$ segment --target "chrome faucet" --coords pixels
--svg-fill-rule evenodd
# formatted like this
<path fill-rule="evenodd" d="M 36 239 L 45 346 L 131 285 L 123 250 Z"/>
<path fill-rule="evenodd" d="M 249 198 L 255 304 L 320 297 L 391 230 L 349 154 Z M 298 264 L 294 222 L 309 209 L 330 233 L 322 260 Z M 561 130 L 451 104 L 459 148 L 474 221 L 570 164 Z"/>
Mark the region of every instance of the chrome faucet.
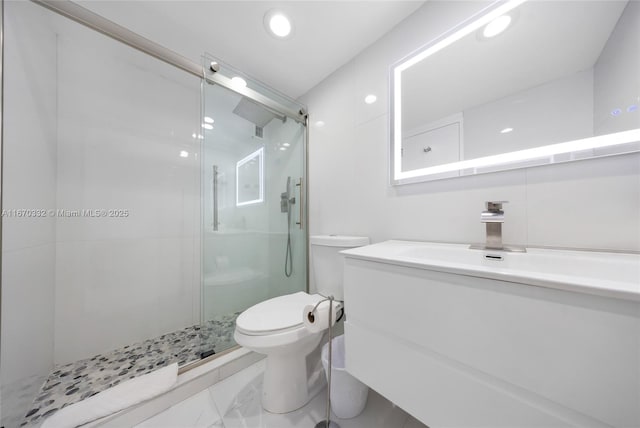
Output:
<path fill-rule="evenodd" d="M 504 223 L 504 212 L 501 206 L 509 201 L 488 201 L 486 204 L 486 210 L 482 212 L 480 218 L 481 222 L 486 224 L 486 243 L 485 247 L 488 249 L 493 249 L 502 250 L 504 247 L 502 241 L 502 223 Z"/>
<path fill-rule="evenodd" d="M 505 218 L 503 208 L 503 204 L 508 203 L 508 201 L 486 201 L 486 210 L 481 212 L 480 219 L 481 222 L 486 224 L 486 243 L 484 246 L 480 245 L 472 245 L 470 248 L 474 249 L 497 250 L 519 252 L 526 252 L 525 247 L 504 246 L 502 240 L 502 223 L 504 223 Z"/>

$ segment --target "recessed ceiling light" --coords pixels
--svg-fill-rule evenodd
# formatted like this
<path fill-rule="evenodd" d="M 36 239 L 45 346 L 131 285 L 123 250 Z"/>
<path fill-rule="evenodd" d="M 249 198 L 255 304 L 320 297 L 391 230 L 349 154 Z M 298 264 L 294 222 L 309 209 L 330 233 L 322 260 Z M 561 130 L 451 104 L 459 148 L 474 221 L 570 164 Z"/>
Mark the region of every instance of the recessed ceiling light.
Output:
<path fill-rule="evenodd" d="M 192 138 L 196 139 L 197 138 L 197 134 L 195 133 L 193 133 L 192 136 Z"/>
<path fill-rule="evenodd" d="M 376 102 L 377 100 L 377 96 L 373 94 L 368 94 L 364 99 L 365 103 L 368 104 L 372 104 Z"/>
<path fill-rule="evenodd" d="M 265 14 L 264 20 L 264 24 L 269 33 L 279 38 L 285 38 L 291 35 L 293 30 L 293 26 L 291 20 L 281 11 L 272 9 Z"/>
<path fill-rule="evenodd" d="M 248 86 L 246 80 L 238 76 L 236 76 L 231 79 L 231 82 L 234 86 L 239 88 Z"/>
<path fill-rule="evenodd" d="M 281 14 L 276 14 L 270 18 L 269 23 L 269 27 L 272 32 L 277 36 L 281 37 L 285 37 L 289 35 L 291 31 L 291 24 L 288 18 Z"/>
<path fill-rule="evenodd" d="M 325 122 L 323 121 L 318 121 L 314 123 L 316 127 L 321 127 L 325 126 Z"/>
<path fill-rule="evenodd" d="M 487 38 L 491 38 L 501 33 L 507 29 L 511 23 L 512 19 L 510 15 L 502 15 L 487 24 L 484 28 L 482 35 Z"/>
<path fill-rule="evenodd" d="M 204 122 L 209 124 L 213 124 L 214 123 L 214 119 L 210 117 L 206 116 L 204 118 Z"/>
<path fill-rule="evenodd" d="M 213 129 L 213 125 L 207 123 L 203 123 L 202 126 L 202 128 L 209 130 L 212 130 Z"/>
<path fill-rule="evenodd" d="M 290 143 L 283 143 L 284 148 L 285 147 L 289 147 L 290 145 Z"/>
<path fill-rule="evenodd" d="M 280 150 L 283 151 L 287 150 L 287 148 L 285 147 L 280 147 Z"/>
<path fill-rule="evenodd" d="M 499 132 L 503 134 L 509 133 L 513 131 L 513 128 L 509 127 L 503 129 Z"/>
<path fill-rule="evenodd" d="M 187 151 L 183 150 L 181 151 L 180 152 L 180 157 L 186 158 L 190 155 L 189 154 Z"/>

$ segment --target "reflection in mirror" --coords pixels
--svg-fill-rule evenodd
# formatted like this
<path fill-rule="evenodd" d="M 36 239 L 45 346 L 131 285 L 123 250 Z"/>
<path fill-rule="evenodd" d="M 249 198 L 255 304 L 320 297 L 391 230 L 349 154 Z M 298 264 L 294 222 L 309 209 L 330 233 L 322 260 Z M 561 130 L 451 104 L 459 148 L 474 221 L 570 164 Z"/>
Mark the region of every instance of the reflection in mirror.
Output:
<path fill-rule="evenodd" d="M 260 203 L 264 201 L 264 173 L 263 166 L 264 148 L 261 148 L 247 156 L 236 163 L 236 205 L 239 206 Z"/>
<path fill-rule="evenodd" d="M 640 91 L 640 1 L 517 1 L 498 2 L 392 67 L 392 183 L 399 184 L 636 151 L 640 149 L 640 114 L 638 110 Z"/>

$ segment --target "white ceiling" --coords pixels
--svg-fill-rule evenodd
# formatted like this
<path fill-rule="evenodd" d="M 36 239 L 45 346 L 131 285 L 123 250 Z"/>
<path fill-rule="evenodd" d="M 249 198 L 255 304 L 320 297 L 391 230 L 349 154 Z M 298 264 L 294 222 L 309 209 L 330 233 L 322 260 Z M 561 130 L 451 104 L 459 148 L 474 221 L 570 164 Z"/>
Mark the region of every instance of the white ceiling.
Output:
<path fill-rule="evenodd" d="M 81 0 L 79 4 L 197 62 L 205 51 L 294 99 L 302 95 L 383 35 L 422 5 L 423 1 L 191 1 L 184 0 L 163 1 L 127 1 Z M 294 36 L 282 41 L 266 33 L 263 23 L 265 13 L 274 8 L 284 11 L 292 18 L 295 30 Z"/>

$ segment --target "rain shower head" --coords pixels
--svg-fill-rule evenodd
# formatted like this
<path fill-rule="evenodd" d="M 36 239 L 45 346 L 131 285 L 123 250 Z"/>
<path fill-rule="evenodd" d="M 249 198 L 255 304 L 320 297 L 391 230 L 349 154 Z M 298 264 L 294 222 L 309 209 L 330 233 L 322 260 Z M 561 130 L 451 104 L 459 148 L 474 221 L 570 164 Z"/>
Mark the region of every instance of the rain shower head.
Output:
<path fill-rule="evenodd" d="M 278 117 L 278 116 L 260 105 L 244 97 L 243 97 L 234 109 L 233 113 L 253 123 L 257 126 L 261 128 L 265 127 L 271 120 Z"/>

